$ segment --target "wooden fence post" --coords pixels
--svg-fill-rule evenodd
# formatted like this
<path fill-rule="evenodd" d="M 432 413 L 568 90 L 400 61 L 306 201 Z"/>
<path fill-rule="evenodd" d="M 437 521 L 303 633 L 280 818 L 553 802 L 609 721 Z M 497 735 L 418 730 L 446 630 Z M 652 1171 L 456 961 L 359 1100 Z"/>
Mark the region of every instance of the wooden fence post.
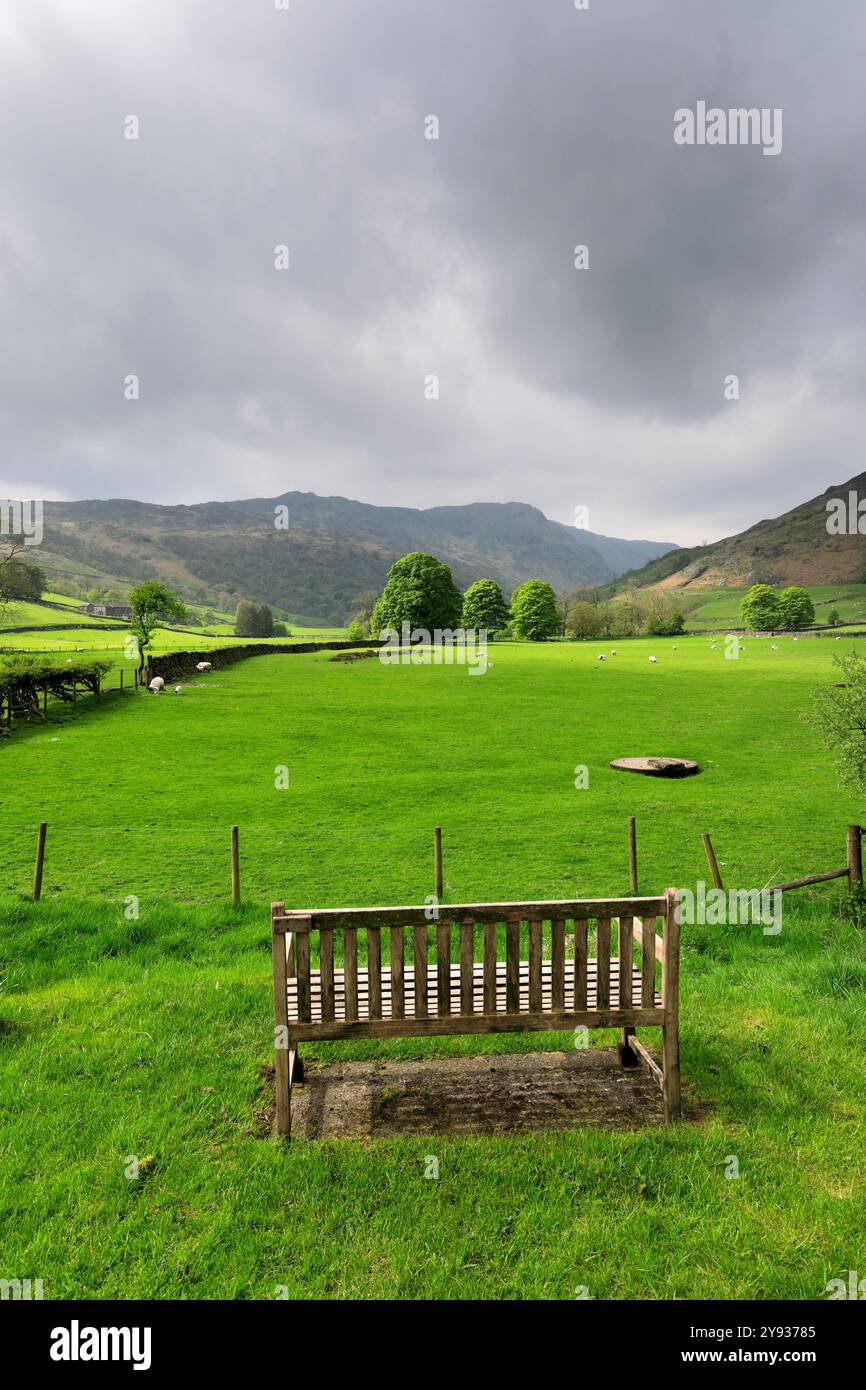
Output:
<path fill-rule="evenodd" d="M 862 827 L 858 825 L 848 825 L 847 830 L 847 858 L 849 891 L 853 892 L 857 887 L 862 886 L 863 881 L 862 860 Z"/>
<path fill-rule="evenodd" d="M 238 826 L 234 824 L 231 828 L 231 868 L 232 890 L 232 901 L 237 905 L 240 901 L 239 846 L 238 831 Z"/>
<path fill-rule="evenodd" d="M 630 816 L 628 823 L 629 847 L 629 862 L 630 890 L 633 895 L 638 895 L 638 877 L 636 831 L 636 822 L 634 816 Z"/>
<path fill-rule="evenodd" d="M 441 828 L 438 824 L 434 829 L 434 884 L 436 899 L 441 900 L 443 892 L 442 850 Z"/>
<path fill-rule="evenodd" d="M 717 863 L 715 854 L 710 837 L 709 833 L 703 833 L 702 838 L 709 866 L 715 887 L 721 889 L 724 887 Z"/>
<path fill-rule="evenodd" d="M 40 821 L 38 830 L 37 849 L 33 888 L 33 901 L 39 901 L 41 897 L 47 824 Z"/>

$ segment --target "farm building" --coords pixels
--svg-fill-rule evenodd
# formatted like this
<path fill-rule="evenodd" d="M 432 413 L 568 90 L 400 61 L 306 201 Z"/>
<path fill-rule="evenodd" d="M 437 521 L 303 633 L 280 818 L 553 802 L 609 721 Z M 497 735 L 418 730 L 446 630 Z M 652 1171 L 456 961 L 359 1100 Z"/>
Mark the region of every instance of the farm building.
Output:
<path fill-rule="evenodd" d="M 128 604 L 108 603 L 83 603 L 81 607 L 81 612 L 92 616 L 99 616 L 124 620 L 130 620 L 132 616 L 132 610 Z"/>

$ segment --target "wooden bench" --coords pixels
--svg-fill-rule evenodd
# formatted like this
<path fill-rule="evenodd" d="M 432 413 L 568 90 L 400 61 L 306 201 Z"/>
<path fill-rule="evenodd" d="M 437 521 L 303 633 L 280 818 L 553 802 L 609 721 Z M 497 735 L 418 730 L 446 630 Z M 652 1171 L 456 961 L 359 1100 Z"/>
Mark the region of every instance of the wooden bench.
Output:
<path fill-rule="evenodd" d="M 275 1018 L 276 1134 L 291 1135 L 291 1088 L 303 1078 L 299 1047 L 304 1041 L 574 1029 L 578 1027 L 621 1029 L 620 1058 L 623 1066 L 646 1065 L 663 1091 L 666 1119 L 678 1118 L 681 1110 L 678 1024 L 679 931 L 675 889 L 659 897 L 441 905 L 434 920 L 430 906 L 286 911 L 283 903 L 271 904 Z M 663 1064 L 660 1068 L 634 1032 L 639 1027 L 661 1027 Z"/>

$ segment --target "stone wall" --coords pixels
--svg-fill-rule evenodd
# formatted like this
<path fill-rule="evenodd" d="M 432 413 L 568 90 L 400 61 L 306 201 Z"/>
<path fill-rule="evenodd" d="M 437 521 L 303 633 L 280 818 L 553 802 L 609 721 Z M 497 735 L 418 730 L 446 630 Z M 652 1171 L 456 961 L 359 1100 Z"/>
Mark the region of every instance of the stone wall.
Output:
<path fill-rule="evenodd" d="M 320 642 L 300 642 L 280 644 L 268 643 L 252 643 L 201 651 L 179 651 L 151 657 L 145 674 L 146 684 L 155 676 L 161 676 L 167 683 L 196 675 L 195 666 L 200 661 L 210 662 L 214 671 L 253 656 L 275 654 L 291 654 L 379 647 L 382 643 L 374 638 L 360 641 L 337 640 Z"/>

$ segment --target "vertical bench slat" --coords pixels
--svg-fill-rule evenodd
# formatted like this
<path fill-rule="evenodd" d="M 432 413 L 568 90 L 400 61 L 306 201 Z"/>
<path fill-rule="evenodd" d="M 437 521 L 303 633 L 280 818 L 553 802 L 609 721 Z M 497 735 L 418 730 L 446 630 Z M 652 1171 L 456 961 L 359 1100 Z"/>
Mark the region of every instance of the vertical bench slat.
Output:
<path fill-rule="evenodd" d="M 529 925 L 529 978 L 528 1003 L 529 1011 L 534 1013 L 541 1012 L 542 1004 L 542 924 L 540 920 L 530 920 Z"/>
<path fill-rule="evenodd" d="M 596 982 L 597 986 L 596 1007 L 600 1009 L 608 1008 L 610 1004 L 610 962 L 611 918 L 598 918 L 597 923 L 597 945 Z"/>
<path fill-rule="evenodd" d="M 507 920 L 506 925 L 506 1013 L 519 1013 L 519 976 L 520 954 L 520 922 L 516 920 Z"/>
<path fill-rule="evenodd" d="M 586 1010 L 587 1006 L 588 939 L 588 923 L 586 919 L 574 920 L 574 1011 Z"/>
<path fill-rule="evenodd" d="M 323 1021 L 333 1021 L 335 1016 L 334 1001 L 334 974 L 333 929 L 323 927 L 319 932 L 320 948 L 321 1017 Z"/>
<path fill-rule="evenodd" d="M 451 981 L 451 923 L 439 921 L 437 925 L 437 1015 L 442 1016 L 450 1015 L 451 1011 L 450 985 Z"/>
<path fill-rule="evenodd" d="M 426 923 L 421 925 L 415 925 L 413 929 L 413 961 L 415 1007 L 415 1017 L 422 1018 L 428 1016 L 428 927 Z"/>
<path fill-rule="evenodd" d="M 309 931 L 299 931 L 295 938 L 297 982 L 298 1017 L 300 1022 L 311 1022 L 310 971 L 310 946 Z"/>
<path fill-rule="evenodd" d="M 461 1014 L 473 1014 L 474 1008 L 473 994 L 474 982 L 474 928 L 472 922 L 463 922 L 460 926 L 460 970 Z"/>
<path fill-rule="evenodd" d="M 551 1009 L 556 1010 L 563 1010 L 565 1005 L 564 974 L 565 952 L 565 924 L 564 919 L 559 918 L 553 920 L 551 924 L 552 939 L 551 960 Z"/>
<path fill-rule="evenodd" d="M 358 1021 L 358 984 L 357 961 L 357 928 L 344 928 L 343 934 L 345 1007 L 345 1018 L 347 1022 Z"/>
<path fill-rule="evenodd" d="M 642 984 L 641 1007 L 655 1007 L 655 961 L 656 939 L 656 918 L 653 916 L 642 920 Z"/>
<path fill-rule="evenodd" d="M 370 1019 L 378 1019 L 382 1017 L 381 996 L 381 928 L 370 926 L 367 929 L 368 967 L 368 1007 Z"/>
<path fill-rule="evenodd" d="M 391 981 L 391 1017 L 396 1018 L 405 1018 L 404 973 L 404 931 L 402 926 L 390 928 L 390 945 L 391 963 L 390 967 Z"/>
<path fill-rule="evenodd" d="M 621 1008 L 631 1008 L 633 1001 L 633 917 L 628 914 L 619 918 L 619 1003 Z"/>
<path fill-rule="evenodd" d="M 483 929 L 483 1007 L 484 1013 L 496 1014 L 497 1008 L 497 934 L 498 930 L 496 922 L 485 922 Z"/>

